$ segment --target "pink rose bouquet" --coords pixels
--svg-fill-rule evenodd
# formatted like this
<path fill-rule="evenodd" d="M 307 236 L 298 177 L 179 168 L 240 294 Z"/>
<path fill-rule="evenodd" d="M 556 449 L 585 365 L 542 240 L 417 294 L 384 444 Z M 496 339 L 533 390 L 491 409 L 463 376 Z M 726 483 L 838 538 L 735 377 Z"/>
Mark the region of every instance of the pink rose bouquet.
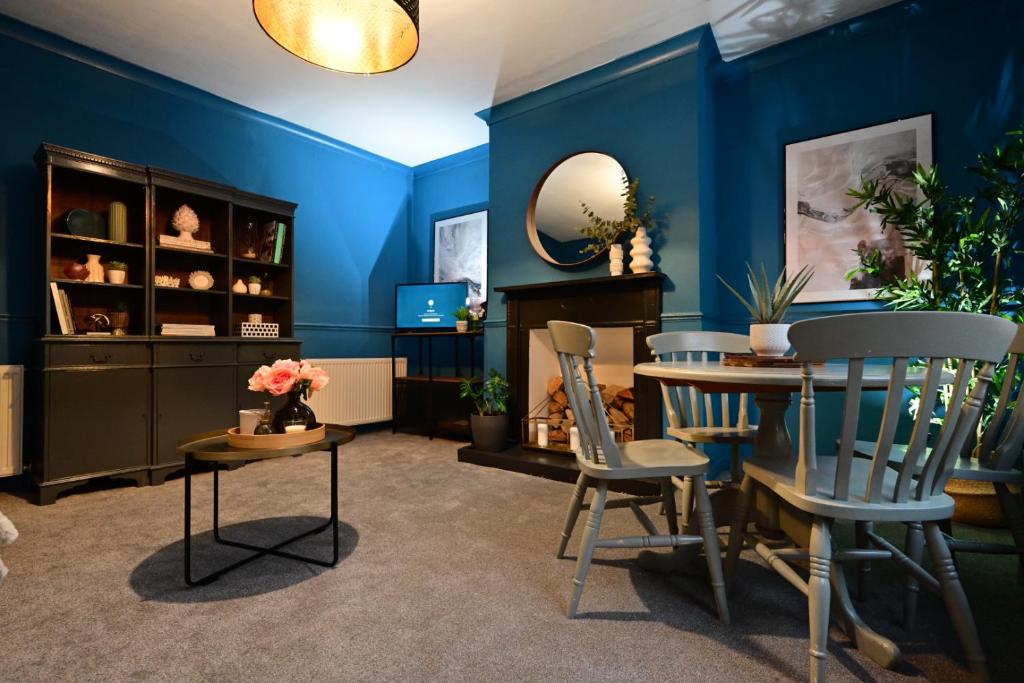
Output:
<path fill-rule="evenodd" d="M 256 392 L 266 392 L 274 396 L 280 396 L 292 392 L 300 393 L 307 400 L 312 392 L 321 390 L 328 384 L 329 378 L 326 372 L 321 368 L 313 366 L 306 360 L 294 361 L 290 359 L 278 359 L 270 366 L 262 366 L 254 372 L 248 383 L 249 390 Z"/>

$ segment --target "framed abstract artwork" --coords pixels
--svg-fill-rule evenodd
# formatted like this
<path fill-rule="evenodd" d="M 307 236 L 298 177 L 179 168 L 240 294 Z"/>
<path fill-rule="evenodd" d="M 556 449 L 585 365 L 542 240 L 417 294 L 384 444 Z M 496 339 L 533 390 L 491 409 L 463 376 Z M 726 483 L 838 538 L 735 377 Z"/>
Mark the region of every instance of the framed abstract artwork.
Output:
<path fill-rule="evenodd" d="M 928 264 L 916 263 L 906 249 L 898 232 L 891 228 L 882 231 L 879 217 L 862 208 L 853 209 L 857 201 L 846 193 L 851 188 L 860 188 L 862 178 L 894 184 L 897 190 L 909 195 L 917 192 L 911 176 L 918 165 L 929 167 L 932 163 L 932 118 L 930 114 L 790 144 L 785 147 L 785 258 L 787 273 L 795 273 L 805 265 L 813 266 L 815 273 L 808 285 L 796 299 L 796 303 L 870 300 L 879 286 L 913 272 L 924 274 Z"/>
<path fill-rule="evenodd" d="M 434 264 L 433 281 L 438 283 L 467 281 L 469 285 L 469 297 L 485 301 L 487 294 L 487 232 L 488 212 L 484 210 L 434 221 Z"/>

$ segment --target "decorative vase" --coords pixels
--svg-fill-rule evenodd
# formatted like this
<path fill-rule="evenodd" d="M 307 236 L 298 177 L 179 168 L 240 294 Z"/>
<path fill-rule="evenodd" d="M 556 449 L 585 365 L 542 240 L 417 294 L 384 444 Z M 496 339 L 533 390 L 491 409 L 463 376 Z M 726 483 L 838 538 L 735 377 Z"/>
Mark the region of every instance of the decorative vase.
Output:
<path fill-rule="evenodd" d="M 285 424 L 293 424 L 302 421 L 308 426 L 316 423 L 316 418 L 312 409 L 302 401 L 302 393 L 297 391 L 288 392 L 286 404 L 273 414 L 273 425 L 274 433 L 285 433 Z"/>
<path fill-rule="evenodd" d="M 254 295 L 259 295 L 261 290 L 261 283 L 248 283 L 247 288 L 249 294 Z"/>
<path fill-rule="evenodd" d="M 107 269 L 106 274 L 109 283 L 114 284 L 124 284 L 126 280 L 126 271 L 118 269 Z"/>
<path fill-rule="evenodd" d="M 100 263 L 100 255 L 92 254 L 87 254 L 87 261 L 85 265 L 88 272 L 88 275 L 85 280 L 87 282 L 100 283 L 104 283 L 104 268 Z"/>
<path fill-rule="evenodd" d="M 247 288 L 245 282 L 241 279 L 237 279 L 235 284 L 232 287 L 232 291 L 235 293 L 243 294 L 247 292 Z"/>
<path fill-rule="evenodd" d="M 127 242 L 127 209 L 125 204 L 118 201 L 110 202 L 108 214 L 108 222 L 109 240 L 116 242 Z"/>
<path fill-rule="evenodd" d="M 469 323 L 468 320 L 456 320 L 456 331 L 460 333 L 468 332 Z"/>
<path fill-rule="evenodd" d="M 609 259 L 610 276 L 620 276 L 623 272 L 623 244 L 612 244 L 609 249 Z"/>
<path fill-rule="evenodd" d="M 480 450 L 492 452 L 498 452 L 503 450 L 507 447 L 508 435 L 508 415 L 482 415 L 475 413 L 471 415 L 471 429 L 474 447 Z"/>
<path fill-rule="evenodd" d="M 654 251 L 650 248 L 650 239 L 647 235 L 645 227 L 637 228 L 635 235 L 631 241 L 632 248 L 630 252 L 631 261 L 630 264 L 630 270 L 634 273 L 646 273 L 653 271 L 653 262 L 650 258 Z"/>
<path fill-rule="evenodd" d="M 108 316 L 113 336 L 123 336 L 127 334 L 127 329 L 129 325 L 129 313 L 126 311 L 111 311 Z M 109 271 L 113 272 L 117 271 Z"/>
<path fill-rule="evenodd" d="M 89 272 L 85 265 L 75 261 L 67 263 L 64 269 L 64 273 L 68 279 L 83 281 L 87 279 L 89 275 Z"/>
<path fill-rule="evenodd" d="M 766 357 L 778 357 L 784 355 L 790 348 L 788 337 L 789 324 L 779 323 L 781 324 L 751 324 L 749 330 L 750 346 L 756 355 Z"/>

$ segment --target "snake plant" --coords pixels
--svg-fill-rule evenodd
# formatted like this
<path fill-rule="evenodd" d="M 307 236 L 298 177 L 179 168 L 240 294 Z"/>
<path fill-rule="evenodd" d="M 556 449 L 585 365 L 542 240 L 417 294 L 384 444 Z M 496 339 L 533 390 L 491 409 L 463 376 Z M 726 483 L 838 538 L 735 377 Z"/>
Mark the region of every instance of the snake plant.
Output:
<path fill-rule="evenodd" d="M 787 310 L 797 296 L 808 283 L 813 275 L 813 269 L 809 266 L 804 266 L 793 279 L 787 279 L 785 269 L 781 272 L 773 286 L 769 280 L 766 269 L 762 262 L 760 275 L 747 263 L 748 283 L 751 294 L 750 301 L 746 298 L 723 278 L 719 274 L 717 277 L 751 314 L 758 324 L 777 324 L 781 322 Z"/>

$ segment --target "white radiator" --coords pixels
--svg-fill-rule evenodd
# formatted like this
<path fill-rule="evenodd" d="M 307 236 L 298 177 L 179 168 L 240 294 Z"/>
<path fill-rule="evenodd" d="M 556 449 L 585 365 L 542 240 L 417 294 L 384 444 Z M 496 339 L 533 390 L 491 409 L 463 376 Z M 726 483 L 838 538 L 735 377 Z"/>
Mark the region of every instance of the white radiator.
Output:
<path fill-rule="evenodd" d="M 348 425 L 355 425 L 389 421 L 392 417 L 392 367 L 390 358 L 349 358 L 343 359 L 307 359 L 311 364 L 324 368 L 331 380 L 326 388 L 313 394 L 307 404 L 315 411 L 318 422 Z M 397 377 L 405 377 L 407 370 L 407 358 L 396 358 L 395 365 Z"/>
<path fill-rule="evenodd" d="M 17 475 L 22 473 L 22 439 L 24 371 L 23 366 L 11 365 L 0 365 L 0 477 Z"/>

